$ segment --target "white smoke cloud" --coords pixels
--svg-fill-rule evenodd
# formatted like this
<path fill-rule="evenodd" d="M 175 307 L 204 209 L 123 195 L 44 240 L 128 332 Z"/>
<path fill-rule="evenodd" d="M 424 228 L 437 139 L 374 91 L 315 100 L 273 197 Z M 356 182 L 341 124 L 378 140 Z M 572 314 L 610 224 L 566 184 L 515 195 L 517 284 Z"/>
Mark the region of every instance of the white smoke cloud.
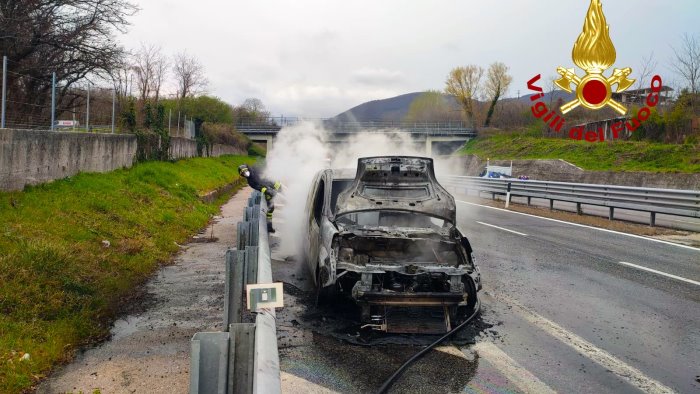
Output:
<path fill-rule="evenodd" d="M 393 155 L 426 156 L 425 142 L 415 142 L 409 133 L 387 130 L 380 132 L 367 131 L 357 133 L 342 144 L 328 142 L 328 133 L 318 123 L 303 122 L 295 126 L 283 128 L 278 134 L 272 148 L 268 153 L 264 172 L 266 178 L 281 181 L 284 186 L 283 194 L 275 202 L 285 205 L 275 215 L 273 222 L 282 235 L 280 243 L 280 252 L 284 255 L 300 255 L 303 248 L 307 222 L 305 210 L 311 184 L 315 175 L 324 168 L 347 168 L 356 169 L 358 159 L 363 157 Z M 443 156 L 435 158 L 436 174 L 450 174 L 459 173 L 459 163 L 456 158 Z"/>

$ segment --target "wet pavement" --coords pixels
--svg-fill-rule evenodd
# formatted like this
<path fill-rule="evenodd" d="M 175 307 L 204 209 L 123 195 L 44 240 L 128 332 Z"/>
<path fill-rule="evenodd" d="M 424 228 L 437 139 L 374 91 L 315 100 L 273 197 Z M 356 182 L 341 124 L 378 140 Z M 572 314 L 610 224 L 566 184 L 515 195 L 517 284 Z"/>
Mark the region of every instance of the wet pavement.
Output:
<path fill-rule="evenodd" d="M 220 331 L 223 323 L 224 289 L 225 268 L 224 258 L 227 248 L 235 244 L 236 226 L 241 217 L 250 192 L 247 188 L 239 192 L 223 206 L 220 215 L 190 243 L 184 245 L 172 265 L 164 267 L 145 286 L 139 304 L 130 308 L 136 311 L 116 321 L 111 331 L 111 338 L 99 346 L 83 351 L 73 362 L 57 371 L 38 388 L 38 393 L 92 392 L 97 389 L 102 393 L 187 393 L 189 386 L 190 340 L 197 331 Z"/>

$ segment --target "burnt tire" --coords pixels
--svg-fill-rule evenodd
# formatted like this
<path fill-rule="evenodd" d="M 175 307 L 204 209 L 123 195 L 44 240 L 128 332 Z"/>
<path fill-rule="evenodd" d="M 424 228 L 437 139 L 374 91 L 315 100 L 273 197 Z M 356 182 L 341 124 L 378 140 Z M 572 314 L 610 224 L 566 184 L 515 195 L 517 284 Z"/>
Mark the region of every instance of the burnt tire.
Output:
<path fill-rule="evenodd" d="M 336 291 L 337 285 L 333 284 L 329 286 L 323 287 L 321 284 L 327 282 L 328 278 L 328 273 L 325 267 L 316 270 L 315 280 L 316 288 L 315 300 L 316 306 L 324 306 L 328 305 L 332 303 L 336 296 Z"/>
<path fill-rule="evenodd" d="M 465 321 L 474 311 L 477 301 L 477 292 L 474 281 L 469 276 L 462 277 L 465 288 L 465 292 L 467 295 L 467 304 L 462 306 L 451 307 L 449 312 L 453 327 Z"/>

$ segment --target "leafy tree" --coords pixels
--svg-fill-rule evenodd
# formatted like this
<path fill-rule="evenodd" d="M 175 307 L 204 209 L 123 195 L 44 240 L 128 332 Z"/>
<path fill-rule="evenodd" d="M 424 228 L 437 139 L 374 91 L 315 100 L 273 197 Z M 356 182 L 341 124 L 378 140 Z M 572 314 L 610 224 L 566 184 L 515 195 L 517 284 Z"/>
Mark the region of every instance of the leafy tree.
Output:
<path fill-rule="evenodd" d="M 488 128 L 497 103 L 500 97 L 504 95 L 512 82 L 512 78 L 508 73 L 508 68 L 504 63 L 496 62 L 491 64 L 488 70 L 487 75 L 486 82 L 484 87 L 488 98 L 490 99 L 491 103 L 487 113 L 484 126 Z"/>
<path fill-rule="evenodd" d="M 232 106 L 217 97 L 211 96 L 200 96 L 196 97 L 189 97 L 178 100 L 173 99 L 161 100 L 164 106 L 166 112 L 172 110 L 175 117 L 177 113 L 179 111 L 185 114 L 189 117 L 199 119 L 204 122 L 215 123 L 225 123 L 232 124 L 234 120 L 234 112 Z"/>
<path fill-rule="evenodd" d="M 472 123 L 475 129 L 477 126 L 474 110 L 474 103 L 480 91 L 480 84 L 484 71 L 481 67 L 474 65 L 454 68 L 449 74 L 446 83 L 445 92 L 455 97 L 462 107 L 466 116 Z"/>
<path fill-rule="evenodd" d="M 147 129 L 151 129 L 153 125 L 153 121 L 154 119 L 152 110 L 152 106 L 150 102 L 150 100 L 146 100 L 144 104 L 143 112 L 144 116 L 143 126 Z"/>
<path fill-rule="evenodd" d="M 135 100 L 130 96 L 127 100 L 126 108 L 121 115 L 121 121 L 123 126 L 128 132 L 133 133 L 136 131 L 136 111 Z"/>
<path fill-rule="evenodd" d="M 261 100 L 256 98 L 247 98 L 241 106 L 234 107 L 234 122 L 237 124 L 258 124 L 262 123 L 264 124 L 270 122 L 270 113 L 266 109 Z"/>

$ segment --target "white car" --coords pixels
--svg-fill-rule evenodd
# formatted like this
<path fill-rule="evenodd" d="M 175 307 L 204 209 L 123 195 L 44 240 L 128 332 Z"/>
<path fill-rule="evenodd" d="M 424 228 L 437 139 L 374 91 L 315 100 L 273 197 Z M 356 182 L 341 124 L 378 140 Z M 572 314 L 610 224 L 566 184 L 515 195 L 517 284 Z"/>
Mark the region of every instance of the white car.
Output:
<path fill-rule="evenodd" d="M 385 331 L 406 332 L 391 322 L 400 308 L 429 307 L 444 312 L 444 330 L 448 331 L 471 313 L 476 301 L 476 292 L 481 289 L 480 274 L 474 262 L 470 243 L 456 227 L 456 206 L 454 198 L 436 181 L 432 159 L 419 157 L 373 157 L 359 159 L 354 179 L 348 171 L 327 169 L 319 172 L 314 179 L 306 205 L 308 237 L 305 246 L 305 257 L 314 276 L 320 302 L 333 302 L 336 296 L 351 297 L 360 307 L 361 323 L 376 329 Z"/>

